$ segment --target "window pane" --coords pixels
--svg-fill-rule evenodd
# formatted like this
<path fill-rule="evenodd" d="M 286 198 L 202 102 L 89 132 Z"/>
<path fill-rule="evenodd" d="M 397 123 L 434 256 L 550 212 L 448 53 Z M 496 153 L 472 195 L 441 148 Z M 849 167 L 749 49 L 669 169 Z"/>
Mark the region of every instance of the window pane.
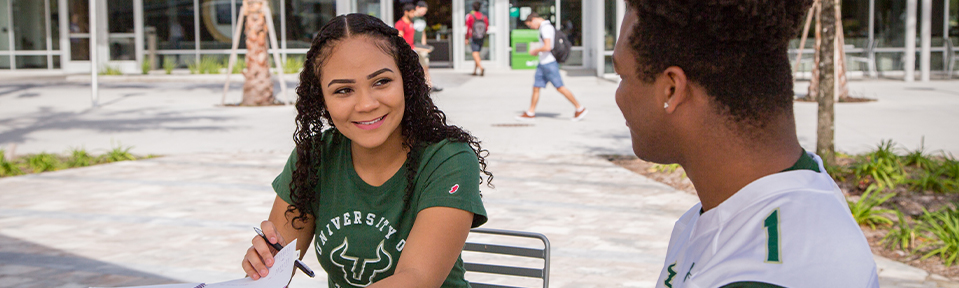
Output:
<path fill-rule="evenodd" d="M 110 60 L 135 60 L 135 43 L 134 38 L 126 37 L 118 37 L 114 38 L 112 36 L 109 40 Z"/>
<path fill-rule="evenodd" d="M 9 55 L 0 55 L 0 69 L 10 69 L 10 59 Z"/>
<path fill-rule="evenodd" d="M 878 47 L 905 47 L 904 37 L 906 8 L 905 1 L 897 0 L 875 0 L 875 37 L 878 42 Z M 919 28 L 917 22 L 917 29 Z"/>
<path fill-rule="evenodd" d="M 335 0 L 286 0 L 286 22 L 287 48 L 309 48 L 312 42 L 313 37 L 319 30 L 324 25 L 329 21 L 336 16 Z"/>
<path fill-rule="evenodd" d="M 47 69 L 47 56 L 34 56 L 16 56 L 16 69 Z"/>
<path fill-rule="evenodd" d="M 88 38 L 71 38 L 70 41 L 71 56 L 71 60 L 76 61 L 90 61 L 89 47 L 90 49 L 90 43 Z"/>
<path fill-rule="evenodd" d="M 69 0 L 68 4 L 68 8 L 70 15 L 70 33 L 89 33 L 88 21 L 89 17 L 89 0 Z"/>
<path fill-rule="evenodd" d="M 381 19 L 380 10 L 380 0 L 356 0 L 357 13 L 361 13 L 370 15 Z M 400 17 L 404 16 L 401 13 L 399 16 Z M 393 24 L 392 22 L 387 24 Z"/>
<path fill-rule="evenodd" d="M 45 6 L 43 1 L 19 0 L 12 1 L 12 15 L 18 16 L 11 19 L 15 37 L 14 41 L 16 50 L 46 50 L 46 33 Z"/>
<path fill-rule="evenodd" d="M 9 50 L 9 33 L 13 30 L 9 27 L 8 10 L 8 6 L 3 3 L 0 3 L 0 50 L 4 51 Z M 8 69 L 9 67 L 9 59 L 0 59 L 0 61 L 7 61 L 5 62 L 0 62 L 0 66 L 2 63 L 6 63 Z M 8 57 L 0 54 L 0 58 L 8 58 Z"/>
<path fill-rule="evenodd" d="M 195 48 L 194 39 L 195 39 L 194 24 L 194 10 L 193 1 L 150 0 L 143 0 L 144 10 L 144 22 L 146 26 L 152 26 L 156 28 L 158 40 L 158 49 L 162 50 L 179 49 L 191 50 Z"/>
<path fill-rule="evenodd" d="M 232 35 L 233 23 L 236 19 L 231 19 L 232 15 L 231 0 L 201 0 L 200 31 L 201 49 L 230 49 L 232 44 Z M 243 2 L 241 0 L 236 2 Z"/>
<path fill-rule="evenodd" d="M 59 41 L 60 37 L 59 15 L 59 1 L 55 0 L 49 0 L 50 17 L 50 22 L 52 49 L 55 50 L 60 50 L 60 45 Z"/>
<path fill-rule="evenodd" d="M 109 33 L 134 33 L 133 4 L 131 0 L 107 0 L 108 21 Z"/>
<path fill-rule="evenodd" d="M 605 37 L 604 35 L 605 50 L 610 51 L 614 49 L 616 41 L 617 35 L 616 36 L 617 29 L 616 25 L 617 21 L 616 16 L 616 0 L 605 0 L 604 6 L 605 10 Z"/>
<path fill-rule="evenodd" d="M 56 69 L 60 69 L 61 67 L 60 56 L 58 55 L 54 55 L 53 58 L 53 68 Z"/>
<path fill-rule="evenodd" d="M 573 46 L 582 46 L 582 0 L 561 0 L 561 24 L 562 26 L 557 25 L 556 27 L 561 29 L 568 37 L 572 43 Z"/>

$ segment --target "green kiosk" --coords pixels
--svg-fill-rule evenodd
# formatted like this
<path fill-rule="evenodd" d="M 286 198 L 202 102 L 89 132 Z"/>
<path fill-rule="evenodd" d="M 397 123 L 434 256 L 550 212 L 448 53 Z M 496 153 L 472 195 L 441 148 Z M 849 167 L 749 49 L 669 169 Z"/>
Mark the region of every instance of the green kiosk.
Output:
<path fill-rule="evenodd" d="M 512 53 L 511 51 L 511 65 L 512 69 L 535 69 L 538 64 L 538 56 L 530 55 L 529 52 L 534 45 L 539 42 L 539 37 L 538 30 L 528 29 L 514 29 L 511 32 Z"/>

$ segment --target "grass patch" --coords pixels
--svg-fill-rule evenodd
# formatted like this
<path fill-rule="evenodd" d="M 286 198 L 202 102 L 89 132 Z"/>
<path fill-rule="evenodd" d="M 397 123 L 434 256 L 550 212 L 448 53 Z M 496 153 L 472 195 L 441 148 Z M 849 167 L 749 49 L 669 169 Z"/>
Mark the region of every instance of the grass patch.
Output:
<path fill-rule="evenodd" d="M 233 74 L 241 74 L 246 67 L 245 57 L 238 57 L 235 63 L 231 72 Z M 223 65 L 224 67 L 228 67 L 229 65 L 229 58 L 225 58 Z"/>
<path fill-rule="evenodd" d="M 920 224 L 918 229 L 935 237 L 928 242 L 919 247 L 920 251 L 924 248 L 931 249 L 924 253 L 923 259 L 938 255 L 943 261 L 946 266 L 950 266 L 955 263 L 959 257 L 959 210 L 952 207 L 945 207 L 935 212 L 924 211 Z"/>
<path fill-rule="evenodd" d="M 0 150 L 0 177 L 5 177 L 59 170 L 70 168 L 85 167 L 100 164 L 123 161 L 135 160 L 153 158 L 157 155 L 139 156 L 130 153 L 131 147 L 118 146 L 100 155 L 93 155 L 84 149 L 78 148 L 72 149 L 65 155 L 59 155 L 45 152 L 17 157 L 13 159 L 7 159 L 5 155 L 4 150 Z"/>

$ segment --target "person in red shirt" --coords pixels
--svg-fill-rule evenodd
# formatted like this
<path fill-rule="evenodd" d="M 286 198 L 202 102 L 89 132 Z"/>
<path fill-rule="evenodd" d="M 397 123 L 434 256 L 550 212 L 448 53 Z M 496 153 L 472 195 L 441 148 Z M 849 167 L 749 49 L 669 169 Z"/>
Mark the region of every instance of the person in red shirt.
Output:
<path fill-rule="evenodd" d="M 409 44 L 411 49 L 415 48 L 414 47 L 414 38 L 415 30 L 412 24 L 412 17 L 414 17 L 416 12 L 414 3 L 408 3 L 403 6 L 404 14 L 402 18 L 396 22 L 395 27 L 399 32 L 399 36 L 403 37 L 405 41 Z"/>
<path fill-rule="evenodd" d="M 473 75 L 477 75 L 476 71 L 479 69 L 481 77 L 485 75 L 485 70 L 480 61 L 480 52 L 485 41 L 486 28 L 489 27 L 489 19 L 480 12 L 482 4 L 479 0 L 472 3 L 472 12 L 466 16 L 466 44 L 471 46 L 472 54 L 475 64 Z"/>

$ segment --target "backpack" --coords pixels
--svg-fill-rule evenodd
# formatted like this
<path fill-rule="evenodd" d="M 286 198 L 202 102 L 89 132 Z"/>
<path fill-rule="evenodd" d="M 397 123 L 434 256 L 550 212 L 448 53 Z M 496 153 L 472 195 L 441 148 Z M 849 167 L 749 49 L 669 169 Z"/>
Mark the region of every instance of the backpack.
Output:
<path fill-rule="evenodd" d="M 555 32 L 553 41 L 551 49 L 552 54 L 558 63 L 565 63 L 569 56 L 572 49 L 572 43 L 566 34 L 560 30 L 554 28 Z M 540 36 L 541 40 L 543 38 L 541 34 Z"/>
<path fill-rule="evenodd" d="M 486 35 L 487 30 L 487 26 L 485 22 L 484 23 L 485 16 L 482 18 L 477 17 L 478 14 L 472 14 L 474 22 L 471 28 L 472 38 L 475 39 L 484 39 Z"/>

